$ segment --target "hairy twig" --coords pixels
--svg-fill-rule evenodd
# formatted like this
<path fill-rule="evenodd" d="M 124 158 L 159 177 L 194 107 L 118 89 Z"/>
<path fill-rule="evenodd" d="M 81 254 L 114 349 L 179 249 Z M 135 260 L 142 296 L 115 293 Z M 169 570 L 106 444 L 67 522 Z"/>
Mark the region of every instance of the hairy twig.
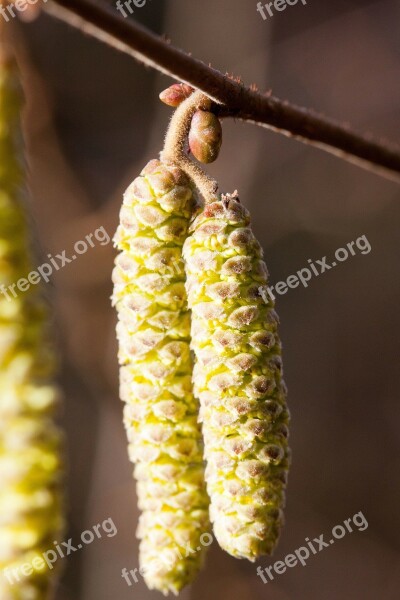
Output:
<path fill-rule="evenodd" d="M 46 4 L 46 11 L 56 17 L 118 49 L 132 56 L 137 60 L 177 80 L 191 85 L 210 97 L 215 103 L 223 105 L 220 112 L 220 116 L 230 116 L 260 125 L 317 147 L 348 161 L 393 180 L 400 182 L 400 149 L 383 141 L 378 141 L 352 131 L 348 127 L 307 109 L 298 107 L 270 95 L 264 95 L 252 89 L 246 88 L 239 82 L 206 65 L 169 44 L 163 39 L 131 20 L 120 17 L 114 9 L 97 4 L 92 0 L 53 0 L 51 4 Z"/>
<path fill-rule="evenodd" d="M 193 115 L 197 109 L 209 110 L 212 102 L 208 97 L 198 90 L 188 98 L 175 110 L 169 126 L 165 140 L 164 148 L 161 154 L 162 160 L 174 162 L 191 178 L 200 192 L 206 202 L 211 202 L 216 201 L 218 185 L 216 181 L 208 176 L 201 168 L 188 157 L 185 151 L 185 147 Z"/>

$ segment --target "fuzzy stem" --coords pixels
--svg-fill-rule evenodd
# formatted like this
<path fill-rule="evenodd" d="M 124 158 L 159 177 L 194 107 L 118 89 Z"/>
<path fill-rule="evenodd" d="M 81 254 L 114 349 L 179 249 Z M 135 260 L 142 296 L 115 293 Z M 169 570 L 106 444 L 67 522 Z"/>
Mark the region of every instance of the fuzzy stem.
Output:
<path fill-rule="evenodd" d="M 188 176 L 194 183 L 207 203 L 217 200 L 217 193 L 218 185 L 216 181 L 210 177 L 195 163 L 186 154 L 185 149 L 187 138 L 190 128 L 191 121 L 194 114 L 198 109 L 209 110 L 212 103 L 211 99 L 199 91 L 196 91 L 179 106 L 175 111 L 170 122 L 167 132 L 165 140 L 164 148 L 161 154 L 161 159 L 166 162 L 171 162 L 177 164 Z"/>

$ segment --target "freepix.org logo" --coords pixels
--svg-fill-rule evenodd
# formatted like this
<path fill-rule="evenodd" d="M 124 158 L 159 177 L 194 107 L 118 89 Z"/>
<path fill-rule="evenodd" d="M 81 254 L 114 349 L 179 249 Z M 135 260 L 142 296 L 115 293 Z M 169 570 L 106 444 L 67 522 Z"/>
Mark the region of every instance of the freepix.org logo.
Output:
<path fill-rule="evenodd" d="M 285 10 L 289 6 L 293 6 L 299 3 L 300 1 L 303 6 L 307 5 L 307 0 L 276 0 L 273 2 L 266 3 L 258 2 L 257 5 L 257 12 L 259 12 L 263 19 L 263 20 L 267 20 L 267 13 L 270 17 L 274 17 L 275 12 L 281 12 Z"/>
<path fill-rule="evenodd" d="M 348 534 L 353 532 L 355 528 L 361 532 L 368 528 L 368 523 L 363 513 L 360 511 L 347 519 L 341 524 L 336 525 L 332 530 L 328 540 L 324 538 L 324 533 L 311 540 L 307 536 L 305 539 L 306 544 L 298 548 L 292 553 L 285 556 L 283 560 L 279 560 L 269 567 L 264 568 L 257 566 L 257 574 L 265 584 L 274 580 L 275 575 L 283 575 L 288 568 L 292 568 L 300 564 L 305 567 L 309 558 L 334 544 L 336 540 L 340 540 Z"/>
<path fill-rule="evenodd" d="M 259 293 L 265 302 L 269 303 L 269 298 L 274 302 L 275 296 L 274 292 L 280 295 L 286 294 L 289 289 L 293 289 L 302 284 L 305 288 L 308 287 L 308 283 L 313 277 L 317 277 L 335 267 L 339 264 L 345 262 L 349 257 L 357 255 L 357 250 L 363 255 L 369 254 L 372 248 L 366 236 L 362 235 L 355 240 L 350 242 L 344 247 L 339 248 L 335 251 L 334 258 L 336 259 L 329 263 L 326 256 L 316 260 L 308 259 L 308 265 L 297 271 L 297 273 L 288 276 L 286 280 L 277 282 L 274 286 L 259 286 Z"/>
<path fill-rule="evenodd" d="M 117 10 L 121 13 L 124 18 L 126 18 L 134 13 L 134 7 L 141 8 L 145 6 L 147 0 L 124 0 L 126 1 L 117 0 L 116 5 Z"/>
<path fill-rule="evenodd" d="M 37 285 L 42 280 L 48 283 L 53 272 L 57 271 L 76 260 L 78 256 L 86 253 L 89 248 L 94 248 L 97 242 L 102 246 L 110 243 L 111 239 L 105 228 L 102 226 L 93 233 L 86 235 L 85 239 L 77 241 L 74 245 L 74 254 L 68 257 L 65 249 L 54 257 L 50 254 L 47 255 L 48 261 L 42 264 L 22 278 L 6 287 L 0 284 L 0 293 L 9 301 L 16 298 L 19 292 L 27 292 L 32 285 Z"/>
<path fill-rule="evenodd" d="M 72 538 L 60 543 L 54 541 L 54 547 L 47 550 L 40 555 L 34 556 L 31 561 L 25 562 L 14 568 L 7 568 L 3 570 L 3 575 L 11 585 L 17 584 L 25 577 L 31 576 L 35 573 L 42 573 L 47 569 L 52 570 L 56 562 L 67 557 L 71 554 L 80 550 L 86 545 L 90 544 L 96 539 L 102 539 L 104 532 L 108 538 L 114 537 L 118 532 L 117 528 L 112 518 L 110 517 L 95 525 L 91 529 L 83 531 L 80 537 L 80 542 L 74 545 Z"/>
<path fill-rule="evenodd" d="M 4 21 L 9 22 L 13 18 L 17 16 L 19 12 L 25 12 L 29 7 L 37 4 L 41 0 L 15 0 L 15 2 L 7 3 L 6 7 L 3 6 L 3 4 L 0 4 L 0 15 Z M 42 0 L 45 4 L 48 0 Z"/>

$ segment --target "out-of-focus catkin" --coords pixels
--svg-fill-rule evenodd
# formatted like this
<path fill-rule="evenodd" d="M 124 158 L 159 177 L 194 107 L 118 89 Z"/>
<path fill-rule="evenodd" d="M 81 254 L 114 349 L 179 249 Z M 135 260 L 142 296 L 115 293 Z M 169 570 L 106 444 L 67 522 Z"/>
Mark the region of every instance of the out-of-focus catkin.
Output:
<path fill-rule="evenodd" d="M 190 353 L 190 320 L 185 289 L 182 247 L 187 232 L 194 200 L 189 180 L 180 169 L 153 159 L 126 191 L 115 241 L 119 251 L 113 275 L 114 287 L 113 301 L 118 311 L 117 335 L 119 342 L 120 380 L 120 396 L 126 403 L 124 414 L 129 443 L 130 458 L 136 464 L 135 473 L 141 515 L 138 530 L 140 545 L 140 562 L 147 585 L 164 593 L 175 593 L 193 580 L 202 563 L 201 535 L 209 529 L 208 500 L 204 481 L 202 440 L 198 417 L 198 404 L 193 395 L 191 382 L 192 364 Z"/>
<path fill-rule="evenodd" d="M 263 554 L 270 554 L 276 545 L 283 518 L 284 491 L 289 460 L 287 438 L 289 417 L 285 400 L 285 387 L 282 377 L 281 346 L 277 330 L 277 317 L 271 301 L 264 302 L 262 290 L 267 284 L 267 270 L 262 258 L 262 250 L 250 228 L 249 214 L 235 196 L 227 196 L 206 206 L 193 222 L 183 252 L 186 267 L 188 302 L 192 312 L 191 344 L 196 358 L 193 377 L 195 394 L 200 400 L 205 448 L 207 489 L 211 500 L 210 514 L 216 537 L 221 547 L 233 556 L 253 560 Z"/>
<path fill-rule="evenodd" d="M 0 600 L 46 600 L 49 596 L 57 569 L 50 571 L 41 557 L 42 553 L 49 549 L 62 533 L 62 520 L 60 434 L 52 419 L 59 392 L 50 382 L 54 365 L 47 339 L 46 322 L 46 307 L 35 285 L 24 293 L 15 287 L 15 283 L 33 270 L 30 253 L 28 229 L 20 199 L 23 182 L 23 170 L 18 159 L 20 144 L 20 114 L 21 100 L 16 69 L 12 63 L 4 61 L 0 65 L 0 348 Z M 13 291 L 7 288 L 14 285 Z"/>

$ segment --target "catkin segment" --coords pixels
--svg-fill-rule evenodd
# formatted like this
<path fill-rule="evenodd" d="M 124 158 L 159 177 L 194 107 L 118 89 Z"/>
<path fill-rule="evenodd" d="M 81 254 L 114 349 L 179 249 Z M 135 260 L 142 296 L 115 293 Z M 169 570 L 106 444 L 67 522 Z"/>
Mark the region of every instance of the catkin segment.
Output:
<path fill-rule="evenodd" d="M 0 600 L 48 600 L 57 568 L 51 571 L 42 559 L 42 553 L 53 548 L 53 540 L 60 540 L 63 528 L 61 482 L 62 470 L 60 433 L 54 423 L 53 415 L 58 399 L 58 390 L 51 384 L 54 362 L 48 343 L 46 327 L 46 307 L 35 285 L 23 293 L 14 284 L 33 270 L 30 254 L 28 229 L 20 200 L 20 190 L 23 185 L 23 173 L 17 158 L 20 137 L 19 122 L 20 99 L 17 75 L 12 65 L 0 64 L 0 388 Z"/>
<path fill-rule="evenodd" d="M 199 400 L 205 447 L 207 489 L 211 500 L 210 513 L 216 537 L 221 547 L 233 556 L 253 560 L 263 554 L 270 554 L 276 545 L 283 519 L 284 491 L 289 460 L 289 452 L 287 442 L 289 417 L 285 401 L 285 387 L 282 377 L 281 346 L 277 330 L 277 317 L 271 301 L 267 303 L 262 297 L 262 288 L 266 288 L 267 272 L 261 249 L 250 228 L 249 214 L 235 197 L 228 196 L 206 206 L 193 222 L 183 250 L 187 277 L 188 304 L 192 311 L 192 348 L 195 354 L 194 391 Z"/>
<path fill-rule="evenodd" d="M 204 479 L 201 431 L 198 422 L 198 404 L 193 395 L 191 379 L 192 365 L 189 343 L 190 320 L 184 283 L 184 267 L 182 257 L 182 246 L 187 233 L 193 202 L 192 190 L 184 173 L 176 167 L 152 160 L 126 191 L 120 215 L 120 225 L 114 239 L 119 251 L 113 274 L 114 288 L 113 302 L 118 312 L 117 336 L 119 341 L 120 395 L 125 404 L 124 417 L 129 443 L 129 456 L 136 465 L 134 471 L 141 514 L 138 530 L 140 545 L 140 563 L 147 585 L 166 594 L 171 591 L 175 593 L 193 580 L 202 563 L 201 534 L 209 530 L 208 501 Z"/>

